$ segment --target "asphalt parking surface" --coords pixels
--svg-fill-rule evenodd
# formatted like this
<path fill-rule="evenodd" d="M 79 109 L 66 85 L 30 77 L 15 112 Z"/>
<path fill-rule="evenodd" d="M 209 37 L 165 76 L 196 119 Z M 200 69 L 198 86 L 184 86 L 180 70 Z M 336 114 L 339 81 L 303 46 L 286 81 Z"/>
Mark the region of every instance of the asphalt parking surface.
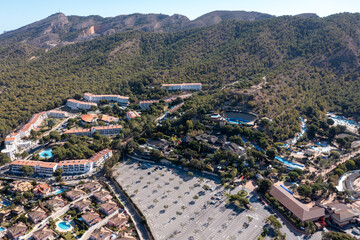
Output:
<path fill-rule="evenodd" d="M 154 165 L 144 170 L 136 161 L 122 163 L 115 168 L 114 176 L 123 188 L 133 200 L 145 216 L 156 239 L 190 239 L 245 239 L 249 240 L 257 238 L 266 224 L 265 220 L 270 214 L 260 202 L 257 197 L 252 192 L 248 195 L 252 210 L 240 211 L 226 207 L 226 197 L 222 193 L 224 190 L 219 180 L 203 179 L 197 176 L 188 176 L 187 172 L 177 168 L 165 167 L 155 170 L 158 166 Z M 209 186 L 212 190 L 204 190 L 203 185 Z M 233 194 L 242 189 L 241 187 L 232 191 Z M 218 197 L 214 195 L 220 193 Z M 216 197 L 221 198 L 216 201 Z"/>

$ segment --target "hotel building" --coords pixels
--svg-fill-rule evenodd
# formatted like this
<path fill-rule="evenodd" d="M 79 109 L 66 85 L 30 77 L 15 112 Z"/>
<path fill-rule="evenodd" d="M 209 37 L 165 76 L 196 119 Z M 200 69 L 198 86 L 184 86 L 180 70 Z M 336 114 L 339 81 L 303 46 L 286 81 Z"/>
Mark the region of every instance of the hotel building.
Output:
<path fill-rule="evenodd" d="M 97 104 L 95 103 L 80 101 L 73 99 L 68 99 L 66 105 L 67 106 L 71 108 L 72 109 L 83 109 L 90 110 L 92 106 L 98 107 L 97 106 Z"/>
<path fill-rule="evenodd" d="M 110 102 L 116 102 L 124 105 L 128 105 L 129 103 L 129 97 L 122 96 L 118 95 L 96 95 L 89 93 L 84 93 L 84 99 L 89 102 L 94 102 L 98 103 L 102 100 L 107 100 Z"/>
<path fill-rule="evenodd" d="M 60 161 L 58 165 L 58 167 L 63 169 L 63 174 L 65 175 L 82 174 L 90 171 L 91 169 L 92 171 L 93 163 L 88 160 L 85 159 L 81 160 L 70 160 Z"/>
<path fill-rule="evenodd" d="M 65 118 L 69 116 L 69 114 L 68 113 L 64 111 L 55 110 L 51 110 L 47 112 L 47 116 L 51 118 Z"/>
<path fill-rule="evenodd" d="M 70 134 L 68 135 L 74 134 L 78 136 L 87 136 L 91 137 L 95 132 L 99 132 L 102 135 L 115 135 L 121 133 L 123 127 L 121 126 L 123 125 L 115 125 L 113 126 L 102 126 L 94 127 L 90 129 L 86 129 L 68 130 L 63 133 L 68 134 Z"/>
<path fill-rule="evenodd" d="M 192 91 L 192 90 L 196 91 L 200 91 L 202 87 L 202 84 L 200 83 L 183 83 L 181 84 L 162 84 L 162 86 L 164 90 L 168 89 L 170 91 Z"/>
<path fill-rule="evenodd" d="M 20 170 L 22 166 L 28 166 L 32 168 L 33 168 L 35 174 L 37 174 L 43 176 L 52 176 L 56 169 L 58 165 L 57 163 L 49 162 L 36 161 L 24 160 L 17 160 L 13 162 L 12 162 L 10 166 L 11 172 L 21 174 L 23 174 L 23 171 Z"/>
<path fill-rule="evenodd" d="M 68 175 L 78 174 L 82 174 L 91 171 L 94 167 L 98 167 L 101 164 L 107 159 L 111 158 L 113 154 L 111 149 L 105 149 L 93 155 L 90 159 L 74 160 L 70 160 L 60 161 L 59 163 L 39 161 L 21 160 L 17 160 L 11 163 L 10 168 L 11 172 L 18 174 L 25 174 L 20 170 L 22 166 L 29 166 L 33 169 L 35 174 L 42 176 L 52 176 L 56 169 L 60 168 L 63 169 L 63 174 Z"/>

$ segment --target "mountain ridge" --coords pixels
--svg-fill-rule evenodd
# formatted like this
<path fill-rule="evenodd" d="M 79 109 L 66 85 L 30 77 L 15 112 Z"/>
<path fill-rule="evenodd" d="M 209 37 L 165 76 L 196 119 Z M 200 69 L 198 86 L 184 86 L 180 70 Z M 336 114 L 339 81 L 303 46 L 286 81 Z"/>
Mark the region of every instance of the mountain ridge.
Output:
<path fill-rule="evenodd" d="M 9 45 L 16 42 L 24 42 L 34 46 L 45 48 L 49 48 L 71 44 L 91 39 L 102 36 L 110 35 L 119 32 L 132 31 L 136 30 L 148 32 L 169 32 L 193 28 L 203 27 L 217 24 L 225 20 L 254 21 L 268 19 L 276 16 L 257 12 L 235 11 L 214 11 L 203 15 L 193 20 L 191 20 L 185 16 L 178 14 L 171 15 L 161 14 L 145 14 L 135 13 L 127 15 L 120 15 L 113 17 L 102 17 L 97 15 L 83 16 L 66 15 L 62 13 L 55 13 L 44 19 L 29 24 L 17 29 L 0 34 L 0 46 Z"/>

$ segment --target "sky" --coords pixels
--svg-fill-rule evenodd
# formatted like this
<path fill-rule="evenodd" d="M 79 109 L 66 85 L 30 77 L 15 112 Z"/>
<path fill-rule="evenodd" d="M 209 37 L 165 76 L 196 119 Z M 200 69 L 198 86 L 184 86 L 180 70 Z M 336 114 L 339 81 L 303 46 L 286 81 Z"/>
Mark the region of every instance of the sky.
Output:
<path fill-rule="evenodd" d="M 0 33 L 18 28 L 44 18 L 59 11 L 67 15 L 78 15 L 82 16 L 95 15 L 106 17 L 135 13 L 159 13 L 171 15 L 174 14 L 181 14 L 186 16 L 192 20 L 206 13 L 216 10 L 236 10 L 255 11 L 279 16 L 284 15 L 294 15 L 302 13 L 315 13 L 322 17 L 341 12 L 360 12 L 360 0 L 257 0 L 158 0 L 0 0 Z"/>

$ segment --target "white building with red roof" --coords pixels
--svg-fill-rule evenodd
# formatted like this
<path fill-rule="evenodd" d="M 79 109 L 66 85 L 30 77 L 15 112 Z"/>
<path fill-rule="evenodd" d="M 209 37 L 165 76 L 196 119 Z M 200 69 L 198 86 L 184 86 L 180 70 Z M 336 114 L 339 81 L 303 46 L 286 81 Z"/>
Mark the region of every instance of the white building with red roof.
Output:
<path fill-rule="evenodd" d="M 202 87 L 202 84 L 200 83 L 183 83 L 179 84 L 162 84 L 162 86 L 164 90 L 168 89 L 170 91 L 200 91 Z"/>
<path fill-rule="evenodd" d="M 11 171 L 14 173 L 23 174 L 23 171 L 20 170 L 22 166 L 28 166 L 32 168 L 33 168 L 35 174 L 37 174 L 43 176 L 52 176 L 58 165 L 57 163 L 49 162 L 38 161 L 22 160 L 17 160 L 13 162 L 12 162 L 10 166 Z"/>
<path fill-rule="evenodd" d="M 63 169 L 63 174 L 68 175 L 78 174 L 82 174 L 88 172 L 92 170 L 93 166 L 92 162 L 86 159 L 82 159 L 80 160 L 70 160 L 60 161 L 58 165 L 58 167 Z"/>
<path fill-rule="evenodd" d="M 100 165 L 107 159 L 111 158 L 113 155 L 113 154 L 112 150 L 108 149 L 105 149 L 101 151 L 92 156 L 92 157 L 88 160 L 93 162 L 93 167 L 96 167 Z"/>
<path fill-rule="evenodd" d="M 68 99 L 66 105 L 67 106 L 71 108 L 72 109 L 83 109 L 90 110 L 92 106 L 98 107 L 97 106 L 97 104 L 95 103 L 81 101 L 73 99 Z"/>
<path fill-rule="evenodd" d="M 69 113 L 64 111 L 55 110 L 51 110 L 47 112 L 47 116 L 51 118 L 65 118 L 69 116 Z"/>
<path fill-rule="evenodd" d="M 102 100 L 107 100 L 110 102 L 115 102 L 127 105 L 128 103 L 129 105 L 129 97 L 122 96 L 118 95 L 96 95 L 89 93 L 84 93 L 84 99 L 89 102 L 95 102 L 97 103 L 101 101 Z"/>
<path fill-rule="evenodd" d="M 140 115 L 138 112 L 134 111 L 129 111 L 126 113 L 126 117 L 129 121 L 130 120 L 141 116 Z"/>

